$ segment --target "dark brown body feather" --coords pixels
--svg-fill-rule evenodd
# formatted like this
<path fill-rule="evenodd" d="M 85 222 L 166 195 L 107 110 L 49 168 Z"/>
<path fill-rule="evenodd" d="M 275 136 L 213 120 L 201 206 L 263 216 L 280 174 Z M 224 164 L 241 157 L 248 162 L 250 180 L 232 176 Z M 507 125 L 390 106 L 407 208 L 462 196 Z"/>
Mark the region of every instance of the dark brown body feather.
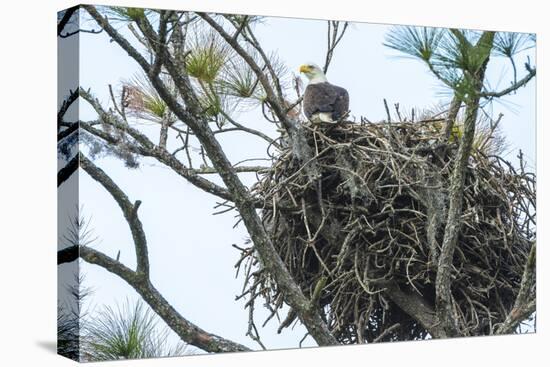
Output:
<path fill-rule="evenodd" d="M 349 95 L 346 89 L 331 84 L 327 82 L 322 83 L 310 84 L 305 89 L 303 104 L 304 112 L 306 117 L 310 118 L 317 113 L 332 113 L 332 120 L 337 120 L 346 114 L 349 108 Z"/>

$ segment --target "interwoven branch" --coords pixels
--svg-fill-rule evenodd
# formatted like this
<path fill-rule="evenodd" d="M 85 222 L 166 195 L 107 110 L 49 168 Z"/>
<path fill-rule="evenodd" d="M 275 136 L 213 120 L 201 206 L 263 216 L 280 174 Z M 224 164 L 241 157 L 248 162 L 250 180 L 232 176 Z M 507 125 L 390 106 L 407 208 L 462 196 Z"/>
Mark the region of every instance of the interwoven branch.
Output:
<path fill-rule="evenodd" d="M 300 160 L 296 159 L 291 148 L 284 150 L 253 190 L 269 207 L 263 211 L 262 220 L 287 267 L 306 295 L 312 298 L 321 279 L 327 279 L 319 297 L 319 303 L 333 333 L 341 343 L 405 340 L 450 336 L 435 313 L 435 285 L 438 263 L 433 255 L 433 243 L 441 252 L 453 164 L 458 147 L 455 142 L 440 144 L 444 126 L 432 121 L 411 123 L 349 124 L 304 127 L 305 141 L 314 149 L 321 176 L 317 178 L 307 175 Z M 535 239 L 535 175 L 515 168 L 499 156 L 488 156 L 474 146 L 466 163 L 462 204 L 461 226 L 450 268 L 453 323 L 457 325 L 456 336 L 488 335 L 500 332 L 519 295 L 524 301 L 522 310 L 535 311 L 527 306 L 535 298 L 534 287 L 522 287 L 522 279 Z M 245 293 L 264 297 L 274 314 L 281 308 L 281 290 L 267 272 L 262 271 L 252 247 L 243 249 L 239 265 L 247 270 Z M 441 220 L 427 220 L 436 216 Z M 530 315 L 522 313 L 523 320 Z"/>

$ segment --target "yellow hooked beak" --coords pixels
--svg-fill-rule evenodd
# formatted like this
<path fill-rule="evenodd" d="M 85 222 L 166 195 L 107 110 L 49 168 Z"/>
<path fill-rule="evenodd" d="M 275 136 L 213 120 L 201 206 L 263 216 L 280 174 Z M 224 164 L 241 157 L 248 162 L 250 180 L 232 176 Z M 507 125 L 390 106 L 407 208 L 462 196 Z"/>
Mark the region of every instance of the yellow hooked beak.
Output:
<path fill-rule="evenodd" d="M 302 73 L 306 73 L 310 71 L 310 69 L 308 65 L 301 65 L 299 69 L 300 72 Z"/>

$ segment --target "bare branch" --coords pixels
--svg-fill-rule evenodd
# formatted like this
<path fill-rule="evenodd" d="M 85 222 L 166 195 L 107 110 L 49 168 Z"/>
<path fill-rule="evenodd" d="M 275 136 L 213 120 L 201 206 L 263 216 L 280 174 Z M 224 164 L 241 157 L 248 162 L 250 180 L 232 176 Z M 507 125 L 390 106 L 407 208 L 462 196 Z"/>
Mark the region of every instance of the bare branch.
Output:
<path fill-rule="evenodd" d="M 70 106 L 78 99 L 79 95 L 78 89 L 77 89 L 73 91 L 69 91 L 69 96 L 63 101 L 61 106 L 59 109 L 57 117 L 57 124 L 58 129 L 60 128 L 63 122 L 63 118 L 67 111 Z"/>
<path fill-rule="evenodd" d="M 59 37 L 63 38 L 67 38 L 72 36 L 81 32 L 83 33 L 98 34 L 102 32 L 102 29 L 97 30 L 89 29 L 91 30 L 82 29 L 78 29 L 78 30 L 70 32 L 68 32 L 64 34 L 59 34 Z"/>
<path fill-rule="evenodd" d="M 141 222 L 137 214 L 137 211 L 141 203 L 140 201 L 136 201 L 133 205 L 129 200 L 127 196 L 105 172 L 97 166 L 81 153 L 79 153 L 80 159 L 80 165 L 93 179 L 99 183 L 110 193 L 121 209 L 131 231 L 135 247 L 137 263 L 137 274 L 143 274 L 147 279 L 149 276 L 149 266 L 147 242 L 144 230 Z"/>
<path fill-rule="evenodd" d="M 511 86 L 507 88 L 497 92 L 496 91 L 490 92 L 484 92 L 480 93 L 480 96 L 486 98 L 496 98 L 504 96 L 513 92 L 526 85 L 530 80 L 536 76 L 536 68 L 529 68 L 528 73 L 525 77 L 511 85 Z"/>
<path fill-rule="evenodd" d="M 111 99 L 112 102 L 115 110 L 122 118 L 122 119 L 126 121 L 125 111 L 124 113 L 125 96 L 127 92 L 127 88 L 125 86 L 122 88 L 121 103 L 121 107 L 119 108 L 118 104 L 114 95 L 113 89 L 111 84 L 108 85 L 108 86 Z"/>
<path fill-rule="evenodd" d="M 328 25 L 327 30 L 327 51 L 325 60 L 325 64 L 323 68 L 324 72 L 327 73 L 330 64 L 332 60 L 333 55 L 336 48 L 342 39 L 347 29 L 349 24 L 348 22 L 344 22 L 343 28 L 339 33 L 339 28 L 340 22 L 336 21 L 327 21 Z"/>
<path fill-rule="evenodd" d="M 234 171 L 238 173 L 254 172 L 258 172 L 264 170 L 269 169 L 269 167 L 263 166 L 241 166 L 237 167 L 234 167 Z M 218 174 L 218 171 L 213 167 L 204 167 L 204 166 L 199 169 L 195 169 L 189 170 L 189 173 L 194 174 Z"/>
<path fill-rule="evenodd" d="M 245 15 L 246 16 L 243 16 L 241 24 L 240 24 L 236 30 L 236 31 L 233 36 L 234 39 L 237 40 L 239 36 L 246 26 L 247 26 L 248 22 L 249 16 Z M 226 18 L 228 18 L 227 16 Z"/>
<path fill-rule="evenodd" d="M 383 100 L 386 113 L 387 118 L 387 122 L 391 122 L 391 116 L 387 101 L 385 98 Z"/>
<path fill-rule="evenodd" d="M 533 244 L 526 262 L 519 291 L 512 309 L 501 326 L 497 329 L 496 334 L 507 334 L 515 331 L 519 324 L 535 312 L 536 308 L 535 292 L 536 264 L 536 244 Z"/>
<path fill-rule="evenodd" d="M 224 112 L 222 110 L 222 114 L 226 119 L 226 120 L 236 128 L 235 130 L 243 131 L 253 135 L 255 135 L 263 139 L 269 143 L 274 145 L 279 148 L 279 144 L 276 143 L 274 139 L 271 138 L 265 134 L 260 131 L 253 129 L 247 127 L 241 124 L 236 121 L 230 116 Z M 214 135 L 222 132 L 232 131 L 229 129 L 221 129 L 223 130 L 214 131 Z"/>

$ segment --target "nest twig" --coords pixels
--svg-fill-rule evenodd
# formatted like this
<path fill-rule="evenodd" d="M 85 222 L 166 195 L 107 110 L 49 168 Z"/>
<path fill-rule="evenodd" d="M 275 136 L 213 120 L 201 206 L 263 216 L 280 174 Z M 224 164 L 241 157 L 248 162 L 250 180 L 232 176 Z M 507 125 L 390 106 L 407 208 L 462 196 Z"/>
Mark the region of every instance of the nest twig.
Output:
<path fill-rule="evenodd" d="M 304 126 L 304 139 L 314 152 L 315 158 L 305 163 L 295 157 L 292 147 L 282 151 L 271 168 L 254 188 L 254 193 L 267 203 L 261 218 L 279 254 L 304 293 L 318 303 L 335 337 L 344 344 L 425 338 L 429 333 L 421 324 L 394 304 L 385 292 L 384 283 L 395 282 L 402 291 L 418 293 L 429 305 L 434 305 L 436 266 L 445 227 L 447 192 L 457 145 L 452 142 L 441 142 L 441 124 L 429 122 L 372 123 Z M 477 150 L 472 152 L 466 175 L 461 230 L 454 260 L 452 295 L 462 335 L 490 335 L 509 313 L 519 290 L 524 265 L 535 238 L 535 175 L 516 168 L 500 157 L 487 155 Z M 243 250 L 239 265 L 246 269 L 245 295 L 264 298 L 268 307 L 281 323 L 279 330 L 293 323 L 295 317 L 292 311 L 285 320 L 277 315 L 284 304 L 284 296 L 268 272 L 263 271 L 256 254 L 251 247 Z"/>

